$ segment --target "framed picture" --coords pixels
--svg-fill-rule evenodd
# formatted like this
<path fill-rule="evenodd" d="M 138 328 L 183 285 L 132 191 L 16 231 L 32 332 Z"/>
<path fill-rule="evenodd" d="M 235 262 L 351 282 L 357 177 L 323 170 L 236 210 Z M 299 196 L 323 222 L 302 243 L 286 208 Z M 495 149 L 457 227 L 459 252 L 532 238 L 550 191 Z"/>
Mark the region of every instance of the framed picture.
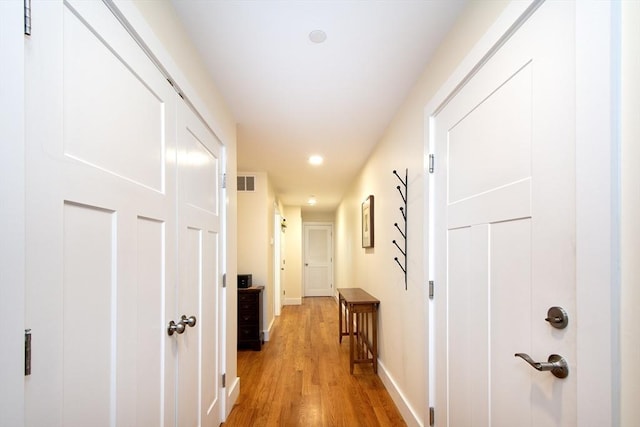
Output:
<path fill-rule="evenodd" d="M 362 203 L 362 248 L 370 248 L 374 247 L 374 195 L 369 195 L 367 199 Z"/>

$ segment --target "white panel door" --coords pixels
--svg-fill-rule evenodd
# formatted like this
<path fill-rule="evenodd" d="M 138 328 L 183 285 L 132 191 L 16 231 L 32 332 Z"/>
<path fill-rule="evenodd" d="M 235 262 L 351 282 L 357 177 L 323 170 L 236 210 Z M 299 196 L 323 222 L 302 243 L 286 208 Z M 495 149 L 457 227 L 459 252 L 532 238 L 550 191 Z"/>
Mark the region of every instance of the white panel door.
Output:
<path fill-rule="evenodd" d="M 543 4 L 431 119 L 432 146 L 436 153 L 435 198 L 435 319 L 436 425 L 458 427 L 483 426 L 576 426 L 576 371 L 562 380 L 548 372 L 538 372 L 514 354 L 527 352 L 536 362 L 546 362 L 549 355 L 558 353 L 567 359 L 570 371 L 575 369 L 576 356 L 575 327 L 575 67 L 573 39 L 573 2 L 548 2 Z M 572 319 L 566 329 L 555 329 L 546 321 L 547 311 L 551 306 L 562 306 Z"/>
<path fill-rule="evenodd" d="M 304 232 L 304 296 L 308 297 L 313 296 L 333 296 L 333 278 L 332 261 L 333 251 L 332 230 L 333 228 L 331 224 L 304 224 L 303 228 Z"/>
<path fill-rule="evenodd" d="M 178 340 L 178 385 L 177 389 L 178 403 L 177 425 L 181 427 L 217 427 L 221 421 L 221 401 L 222 397 L 220 363 L 218 356 L 220 352 L 219 324 L 221 311 L 219 295 L 221 291 L 220 232 L 221 144 L 213 134 L 191 110 L 181 103 L 179 107 L 178 126 L 178 249 L 178 277 L 177 310 L 179 316 L 194 317 L 195 325 L 188 327 Z"/>
<path fill-rule="evenodd" d="M 25 417 L 27 426 L 175 426 L 175 358 L 179 336 L 168 337 L 166 325 L 175 313 L 176 203 L 175 180 L 176 93 L 101 1 L 33 1 L 38 26 L 26 40 L 26 264 L 26 327 L 32 329 L 32 374 L 25 378 Z"/>

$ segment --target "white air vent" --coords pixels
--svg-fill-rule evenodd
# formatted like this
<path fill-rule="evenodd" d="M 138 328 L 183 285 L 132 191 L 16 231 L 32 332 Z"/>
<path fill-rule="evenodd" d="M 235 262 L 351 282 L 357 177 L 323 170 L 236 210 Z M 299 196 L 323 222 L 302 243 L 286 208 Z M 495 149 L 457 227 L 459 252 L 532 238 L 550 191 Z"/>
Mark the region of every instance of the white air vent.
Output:
<path fill-rule="evenodd" d="M 238 176 L 237 179 L 237 191 L 240 192 L 254 192 L 255 190 L 255 176 Z"/>

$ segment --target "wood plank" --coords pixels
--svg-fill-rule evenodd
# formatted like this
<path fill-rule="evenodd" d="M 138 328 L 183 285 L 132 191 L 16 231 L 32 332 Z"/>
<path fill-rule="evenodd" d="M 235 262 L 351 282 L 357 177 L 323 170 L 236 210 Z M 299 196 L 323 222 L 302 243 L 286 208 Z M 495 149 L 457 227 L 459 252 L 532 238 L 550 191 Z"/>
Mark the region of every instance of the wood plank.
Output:
<path fill-rule="evenodd" d="M 335 335 L 338 324 L 337 302 L 331 297 L 303 298 L 303 304 L 299 306 L 285 306 L 280 317 L 276 319 L 270 341 L 265 344 L 261 352 L 238 351 L 238 371 L 241 381 L 241 391 L 237 402 L 223 427 L 247 426 L 402 426 L 406 425 L 380 379 L 368 365 L 354 367 L 354 375 L 349 375 L 349 343 L 340 344 Z"/>

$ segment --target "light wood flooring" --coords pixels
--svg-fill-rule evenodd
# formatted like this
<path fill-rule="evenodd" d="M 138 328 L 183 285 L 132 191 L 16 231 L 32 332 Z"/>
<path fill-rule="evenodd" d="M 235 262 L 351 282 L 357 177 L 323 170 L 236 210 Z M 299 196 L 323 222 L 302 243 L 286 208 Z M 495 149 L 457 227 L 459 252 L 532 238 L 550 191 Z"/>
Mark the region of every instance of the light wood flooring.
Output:
<path fill-rule="evenodd" d="M 406 425 L 378 376 L 374 374 L 371 365 L 355 365 L 353 376 L 349 374 L 349 346 L 347 338 L 339 345 L 338 334 L 338 311 L 336 299 L 328 297 L 303 298 L 303 304 L 299 306 L 285 306 L 277 319 L 269 342 L 265 343 L 261 351 L 238 350 L 238 374 L 240 378 L 240 397 L 223 427 L 242 426 L 402 426 Z"/>

